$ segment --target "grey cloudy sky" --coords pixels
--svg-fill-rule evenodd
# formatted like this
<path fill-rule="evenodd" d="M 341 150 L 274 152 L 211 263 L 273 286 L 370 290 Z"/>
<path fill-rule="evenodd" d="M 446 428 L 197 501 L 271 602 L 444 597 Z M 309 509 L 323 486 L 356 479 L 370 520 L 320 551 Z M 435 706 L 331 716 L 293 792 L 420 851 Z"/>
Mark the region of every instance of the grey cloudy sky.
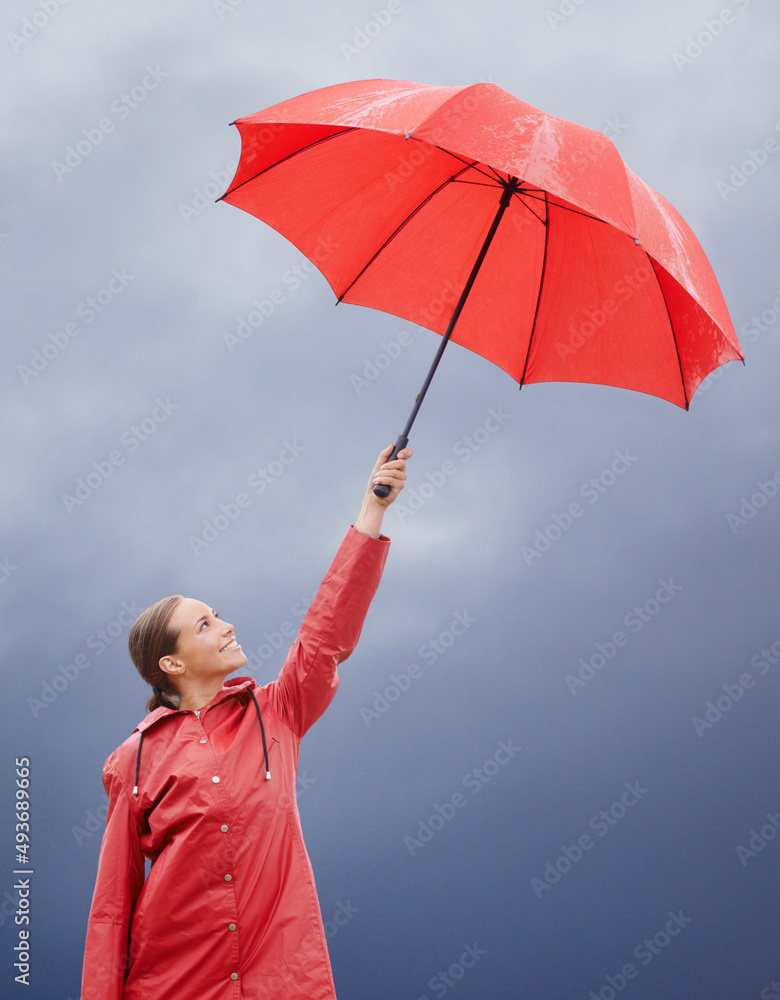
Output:
<path fill-rule="evenodd" d="M 308 3 L 9 0 L 2 10 L 3 203 L 0 234 L 4 278 L 0 591 L 3 619 L 3 866 L 0 872 L 3 995 L 75 1000 L 105 804 L 101 764 L 142 717 L 147 694 L 126 653 L 127 624 L 137 611 L 166 593 L 187 593 L 218 606 L 235 624 L 259 682 L 271 680 L 281 664 L 280 635 L 296 626 L 356 509 L 375 454 L 398 434 L 438 343 L 434 334 L 386 315 L 334 302 L 329 286 L 282 237 L 238 209 L 214 202 L 232 176 L 241 141 L 227 123 L 298 94 L 345 80 L 392 78 L 452 86 L 491 80 L 536 107 L 609 134 L 630 167 L 678 208 L 702 241 L 722 288 L 748 363 L 729 363 L 701 385 L 687 413 L 657 398 L 607 387 L 557 384 L 518 387 L 498 368 L 454 345 L 447 352 L 414 429 L 408 492 L 385 521 L 393 545 L 384 579 L 334 704 L 302 744 L 300 804 L 341 999 L 650 997 L 771 998 L 779 992 L 780 795 L 777 764 L 780 411 L 777 388 L 780 357 L 778 7 L 769 0 L 558 0 L 469 4 L 431 0 Z M 29 756 L 32 770 L 32 975 L 29 989 L 14 983 L 13 757 Z M 241 345 L 227 343 L 263 300 L 270 315 Z M 223 532 L 207 528 L 243 492 L 251 499 Z M 576 501 L 584 513 L 557 536 L 549 527 Z"/>

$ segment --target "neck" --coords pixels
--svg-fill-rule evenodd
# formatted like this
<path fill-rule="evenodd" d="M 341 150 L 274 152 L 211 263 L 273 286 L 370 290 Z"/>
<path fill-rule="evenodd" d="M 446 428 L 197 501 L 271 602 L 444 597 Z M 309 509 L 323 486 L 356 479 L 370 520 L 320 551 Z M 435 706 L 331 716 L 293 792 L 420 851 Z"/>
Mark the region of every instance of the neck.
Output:
<path fill-rule="evenodd" d="M 208 681 L 199 681 L 182 684 L 179 697 L 179 710 L 197 711 L 209 704 L 220 692 L 223 686 L 223 680 L 221 678 Z"/>

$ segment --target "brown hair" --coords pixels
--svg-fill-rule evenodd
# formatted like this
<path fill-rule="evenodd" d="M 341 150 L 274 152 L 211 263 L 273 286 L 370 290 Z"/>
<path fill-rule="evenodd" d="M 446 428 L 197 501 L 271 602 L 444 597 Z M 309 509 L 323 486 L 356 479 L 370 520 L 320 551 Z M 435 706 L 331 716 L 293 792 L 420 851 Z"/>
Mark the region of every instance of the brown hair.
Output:
<path fill-rule="evenodd" d="M 174 610 L 183 598 L 179 594 L 162 599 L 149 607 L 136 619 L 130 630 L 128 643 L 130 655 L 142 678 L 153 687 L 153 693 L 147 704 L 147 711 L 150 712 L 161 706 L 178 710 L 178 694 L 174 682 L 159 666 L 159 659 L 175 652 L 178 636 L 170 627 L 170 620 Z"/>

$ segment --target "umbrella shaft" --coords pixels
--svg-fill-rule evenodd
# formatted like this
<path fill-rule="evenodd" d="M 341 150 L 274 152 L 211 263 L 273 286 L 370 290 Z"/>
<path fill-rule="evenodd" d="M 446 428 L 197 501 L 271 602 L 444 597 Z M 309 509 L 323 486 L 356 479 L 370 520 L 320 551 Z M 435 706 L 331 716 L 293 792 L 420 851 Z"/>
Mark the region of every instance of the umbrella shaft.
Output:
<path fill-rule="evenodd" d="M 413 407 L 403 432 L 399 435 L 388 461 L 394 460 L 399 452 L 407 445 L 410 431 L 433 376 L 476 278 L 503 215 L 510 202 L 513 193 L 517 190 L 519 182 L 517 178 L 510 177 L 504 188 L 497 212 L 460 296 L 431 366 Z M 387 498 L 391 489 L 382 483 L 373 487 L 373 493 L 379 497 Z"/>
<path fill-rule="evenodd" d="M 460 296 L 431 366 L 421 389 L 416 398 L 414 406 L 411 412 L 401 437 L 407 439 L 418 411 L 463 308 L 495 234 L 502 217 L 510 202 L 512 194 L 518 189 L 518 178 L 510 177 L 509 181 L 505 184 L 500 203 L 490 229 L 485 239 L 466 283 Z"/>

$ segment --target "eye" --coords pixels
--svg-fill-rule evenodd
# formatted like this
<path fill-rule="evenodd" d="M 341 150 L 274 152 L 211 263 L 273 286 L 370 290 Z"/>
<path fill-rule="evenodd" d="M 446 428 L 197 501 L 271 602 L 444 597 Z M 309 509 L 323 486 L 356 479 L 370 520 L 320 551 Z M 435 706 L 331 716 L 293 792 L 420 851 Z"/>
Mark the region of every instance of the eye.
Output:
<path fill-rule="evenodd" d="M 201 624 L 200 629 L 202 630 L 206 627 L 208 626 L 208 620 L 204 620 Z M 213 615 L 215 619 L 220 619 L 220 616 L 218 612 L 212 612 Z"/>
<path fill-rule="evenodd" d="M 200 631 L 202 632 L 204 628 L 208 627 L 208 619 L 206 619 L 200 623 Z M 212 611 L 212 616 L 213 614 L 215 618 L 219 618 L 219 611 Z"/>

